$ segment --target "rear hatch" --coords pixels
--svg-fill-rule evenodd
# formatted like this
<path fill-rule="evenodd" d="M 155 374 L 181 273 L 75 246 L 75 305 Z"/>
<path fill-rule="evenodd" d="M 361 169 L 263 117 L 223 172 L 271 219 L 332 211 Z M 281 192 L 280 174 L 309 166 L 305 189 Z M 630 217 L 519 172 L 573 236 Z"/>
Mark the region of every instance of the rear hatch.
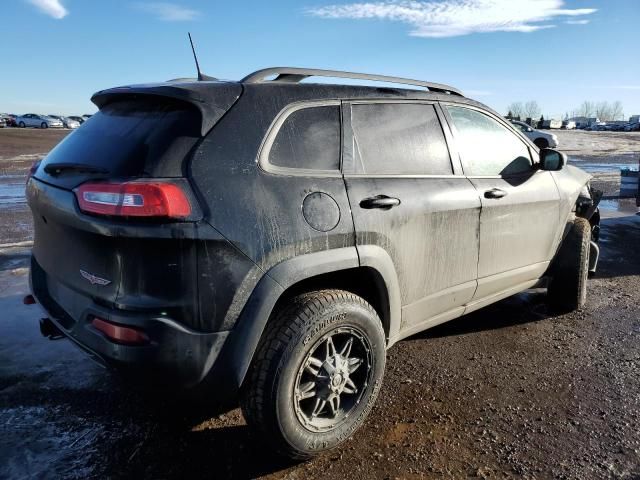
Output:
<path fill-rule="evenodd" d="M 45 157 L 28 182 L 27 196 L 34 220 L 34 259 L 48 295 L 69 313 L 76 312 L 80 297 L 111 307 L 135 310 L 161 310 L 192 324 L 197 313 L 193 310 L 196 294 L 194 290 L 196 261 L 195 239 L 199 208 L 186 178 L 190 155 L 199 141 L 234 103 L 242 89 L 238 84 L 201 82 L 128 87 L 98 92 L 92 99 L 101 110 L 69 135 Z M 105 214 L 81 208 L 78 192 L 89 185 L 140 183 L 140 179 L 162 185 L 169 184 L 183 192 L 192 207 L 188 216 L 178 219 Z"/>

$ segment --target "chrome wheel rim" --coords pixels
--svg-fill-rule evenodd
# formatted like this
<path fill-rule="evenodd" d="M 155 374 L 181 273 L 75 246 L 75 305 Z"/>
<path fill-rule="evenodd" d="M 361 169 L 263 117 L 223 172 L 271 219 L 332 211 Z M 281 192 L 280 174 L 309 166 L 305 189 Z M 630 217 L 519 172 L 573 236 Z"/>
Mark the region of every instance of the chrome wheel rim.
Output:
<path fill-rule="evenodd" d="M 373 371 L 372 349 L 369 340 L 360 330 L 353 327 L 339 327 L 325 334 L 313 345 L 299 367 L 294 387 L 294 409 L 298 419 L 304 427 L 313 432 L 322 432 L 334 429 L 346 421 L 359 405 L 370 382 Z"/>

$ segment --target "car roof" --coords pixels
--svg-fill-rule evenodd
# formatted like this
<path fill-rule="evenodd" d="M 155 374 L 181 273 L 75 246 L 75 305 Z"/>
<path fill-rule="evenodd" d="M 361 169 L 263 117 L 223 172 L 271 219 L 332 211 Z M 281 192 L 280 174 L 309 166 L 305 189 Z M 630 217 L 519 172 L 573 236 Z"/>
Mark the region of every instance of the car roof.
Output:
<path fill-rule="evenodd" d="M 396 77 L 329 70 L 307 69 L 288 67 L 272 67 L 251 73 L 239 81 L 225 81 L 202 75 L 200 80 L 193 78 L 181 78 L 159 83 L 132 85 L 99 91 L 92 96 L 92 101 L 99 107 L 111 96 L 121 94 L 139 94 L 164 95 L 191 103 L 202 109 L 204 104 L 215 103 L 216 93 L 239 87 L 244 91 L 250 91 L 255 94 L 268 96 L 277 95 L 285 98 L 288 103 L 299 101 L 389 99 L 435 101 L 444 101 L 472 105 L 491 112 L 500 117 L 498 113 L 481 103 L 464 96 L 460 90 L 443 84 Z M 338 83 L 300 82 L 312 77 L 345 78 L 351 80 L 393 83 L 393 86 L 378 86 Z M 412 87 L 404 89 L 404 85 Z"/>

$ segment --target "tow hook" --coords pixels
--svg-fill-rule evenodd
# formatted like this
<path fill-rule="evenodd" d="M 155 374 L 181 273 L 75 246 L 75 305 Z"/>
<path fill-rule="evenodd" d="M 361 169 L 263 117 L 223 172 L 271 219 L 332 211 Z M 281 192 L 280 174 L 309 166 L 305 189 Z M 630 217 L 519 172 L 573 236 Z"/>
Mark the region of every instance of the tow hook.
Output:
<path fill-rule="evenodd" d="M 45 337 L 51 340 L 56 340 L 64 338 L 63 334 L 55 324 L 48 318 L 41 318 L 39 322 L 40 329 L 40 333 Z"/>

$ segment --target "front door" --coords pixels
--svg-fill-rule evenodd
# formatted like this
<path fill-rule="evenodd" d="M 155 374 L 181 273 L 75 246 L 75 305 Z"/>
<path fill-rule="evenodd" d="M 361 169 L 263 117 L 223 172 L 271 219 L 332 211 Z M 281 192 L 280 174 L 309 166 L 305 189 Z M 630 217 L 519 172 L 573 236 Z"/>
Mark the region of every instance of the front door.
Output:
<path fill-rule="evenodd" d="M 456 147 L 459 153 L 464 173 L 476 188 L 481 198 L 482 206 L 480 221 L 480 255 L 478 267 L 478 289 L 475 296 L 478 300 L 513 289 L 536 280 L 544 274 L 553 255 L 560 214 L 560 199 L 558 190 L 550 172 L 538 170 L 532 161 L 530 148 L 521 138 L 498 119 L 478 110 L 464 106 L 451 104 L 442 106 L 451 124 Z"/>
<path fill-rule="evenodd" d="M 427 103 L 381 101 L 377 102 L 355 102 L 345 106 L 343 116 L 345 128 L 343 162 L 344 175 L 356 232 L 356 244 L 360 253 L 371 246 L 381 247 L 391 258 L 398 278 L 402 305 L 401 335 L 412 333 L 463 313 L 464 304 L 472 298 L 476 288 L 480 202 L 476 189 L 462 174 L 457 158 L 452 163 L 436 105 Z"/>

